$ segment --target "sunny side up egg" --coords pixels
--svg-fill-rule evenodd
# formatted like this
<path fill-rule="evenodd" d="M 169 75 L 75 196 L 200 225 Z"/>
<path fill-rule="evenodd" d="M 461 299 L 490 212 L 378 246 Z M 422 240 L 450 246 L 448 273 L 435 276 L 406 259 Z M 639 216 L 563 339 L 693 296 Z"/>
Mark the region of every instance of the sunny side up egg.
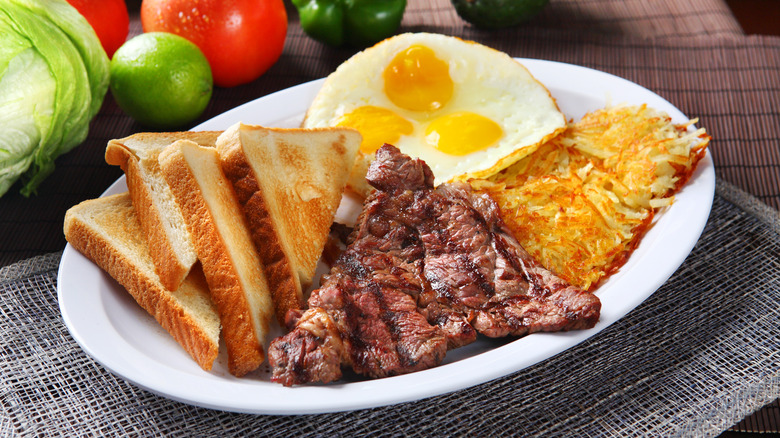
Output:
<path fill-rule="evenodd" d="M 533 152 L 543 143 L 563 131 L 567 121 L 547 89 L 532 76 L 524 66 L 506 54 L 479 44 L 439 34 L 421 33 L 408 33 L 394 36 L 352 56 L 329 75 L 307 111 L 303 124 L 304 128 L 346 126 L 356 128 L 364 137 L 349 186 L 361 193 L 366 193 L 365 172 L 375 151 L 384 143 L 393 144 L 407 154 L 424 160 L 433 170 L 436 184 L 457 179 L 489 176 Z"/>

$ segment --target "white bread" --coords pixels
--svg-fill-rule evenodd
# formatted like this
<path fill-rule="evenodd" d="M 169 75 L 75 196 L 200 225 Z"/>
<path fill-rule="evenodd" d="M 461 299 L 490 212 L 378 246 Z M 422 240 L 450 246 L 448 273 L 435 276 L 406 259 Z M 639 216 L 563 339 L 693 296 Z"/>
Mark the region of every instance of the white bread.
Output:
<path fill-rule="evenodd" d="M 163 150 L 159 157 L 160 168 L 182 210 L 187 227 L 191 235 L 222 323 L 223 333 L 228 355 L 228 369 L 234 376 L 241 376 L 257 368 L 264 359 L 264 344 L 274 312 L 273 304 L 261 263 L 250 236 L 233 189 L 223 174 L 216 149 L 208 147 L 202 147 L 191 141 L 179 140 Z"/>
<path fill-rule="evenodd" d="M 374 159 L 374 155 L 370 154 L 358 153 L 356 158 L 347 183 L 347 189 L 354 193 L 359 197 L 363 199 L 367 198 L 374 189 L 373 187 L 368 184 L 366 177 L 369 168 Z"/>
<path fill-rule="evenodd" d="M 158 156 L 163 149 L 178 139 L 187 139 L 204 146 L 214 146 L 220 132 L 214 131 L 194 132 L 139 133 L 128 137 L 109 141 L 105 154 L 106 163 L 119 166 L 125 171 L 128 188 L 139 220 L 147 238 L 152 259 L 157 273 L 163 285 L 170 290 L 175 290 L 184 279 L 196 260 L 196 254 L 180 210 L 166 182 L 159 171 Z"/>
<path fill-rule="evenodd" d="M 218 353 L 220 321 L 211 299 L 202 271 L 197 267 L 192 270 L 176 291 L 169 291 L 161 283 L 154 269 L 145 237 L 136 216 L 129 194 L 124 193 L 86 201 L 70 208 L 65 215 L 64 234 L 69 243 L 104 270 L 129 292 L 138 304 L 157 320 L 162 327 L 187 351 L 204 370 L 210 370 Z"/>
<path fill-rule="evenodd" d="M 351 128 L 291 129 L 269 128 L 238 123 L 226 130 L 216 141 L 224 173 L 231 182 L 241 205 L 258 252 L 263 262 L 276 307 L 277 318 L 282 325 L 288 310 L 301 308 L 303 301 L 302 291 L 311 284 L 318 261 L 322 253 L 361 140 L 360 134 Z"/>

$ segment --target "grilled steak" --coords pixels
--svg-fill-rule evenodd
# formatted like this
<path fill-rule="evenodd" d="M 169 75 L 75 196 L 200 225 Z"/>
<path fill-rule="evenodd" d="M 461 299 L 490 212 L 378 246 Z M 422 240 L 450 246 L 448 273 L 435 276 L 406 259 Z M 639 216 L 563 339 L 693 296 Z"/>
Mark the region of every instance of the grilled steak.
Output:
<path fill-rule="evenodd" d="M 489 337 L 518 336 L 540 331 L 555 331 L 590 328 L 598 321 L 601 303 L 596 296 L 570 285 L 536 263 L 518 243 L 501 220 L 497 206 L 488 196 L 475 194 L 465 183 L 447 183 L 434 188 L 432 171 L 423 161 L 411 159 L 392 146 L 386 145 L 379 149 L 367 175 L 368 182 L 377 189 L 368 198 L 345 250 L 308 300 L 308 310 L 288 313 L 287 320 L 290 333 L 271 342 L 268 357 L 273 368 L 272 380 L 287 385 L 315 382 L 329 382 L 340 378 L 342 366 L 351 366 L 355 372 L 371 377 L 383 377 L 416 371 L 438 365 L 448 350 L 476 340 L 477 332 Z"/>

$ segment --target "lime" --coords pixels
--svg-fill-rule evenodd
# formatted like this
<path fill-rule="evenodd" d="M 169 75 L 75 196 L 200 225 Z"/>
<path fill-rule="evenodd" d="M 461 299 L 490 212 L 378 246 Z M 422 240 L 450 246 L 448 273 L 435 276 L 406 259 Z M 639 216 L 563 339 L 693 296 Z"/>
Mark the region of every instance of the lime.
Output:
<path fill-rule="evenodd" d="M 159 129 L 168 129 L 180 127 L 194 120 L 202 114 L 211 98 L 213 87 L 212 75 L 208 61 L 197 46 L 183 37 L 168 33 L 153 32 L 141 34 L 127 41 L 115 53 L 110 64 L 110 87 L 115 100 L 124 111 L 143 125 Z"/>
<path fill-rule="evenodd" d="M 513 26 L 529 20 L 538 14 L 550 0 L 451 0 L 458 14 L 466 21 L 477 27 L 487 29 L 498 29 Z"/>

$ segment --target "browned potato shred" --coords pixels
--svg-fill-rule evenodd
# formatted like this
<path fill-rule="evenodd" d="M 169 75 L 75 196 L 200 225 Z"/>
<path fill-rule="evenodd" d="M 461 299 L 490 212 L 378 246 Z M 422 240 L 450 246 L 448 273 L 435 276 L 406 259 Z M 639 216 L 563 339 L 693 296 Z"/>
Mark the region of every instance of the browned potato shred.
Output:
<path fill-rule="evenodd" d="M 505 221 L 526 250 L 546 267 L 570 282 L 591 291 L 623 265 L 651 224 L 655 212 L 673 202 L 673 196 L 688 180 L 703 156 L 710 139 L 704 129 L 688 129 L 696 120 L 676 126 L 667 115 L 644 106 L 611 106 L 588 114 L 576 123 L 571 123 L 559 137 L 541 146 L 538 150 L 501 172 L 486 179 L 470 181 L 475 190 L 489 193 L 498 203 Z"/>

